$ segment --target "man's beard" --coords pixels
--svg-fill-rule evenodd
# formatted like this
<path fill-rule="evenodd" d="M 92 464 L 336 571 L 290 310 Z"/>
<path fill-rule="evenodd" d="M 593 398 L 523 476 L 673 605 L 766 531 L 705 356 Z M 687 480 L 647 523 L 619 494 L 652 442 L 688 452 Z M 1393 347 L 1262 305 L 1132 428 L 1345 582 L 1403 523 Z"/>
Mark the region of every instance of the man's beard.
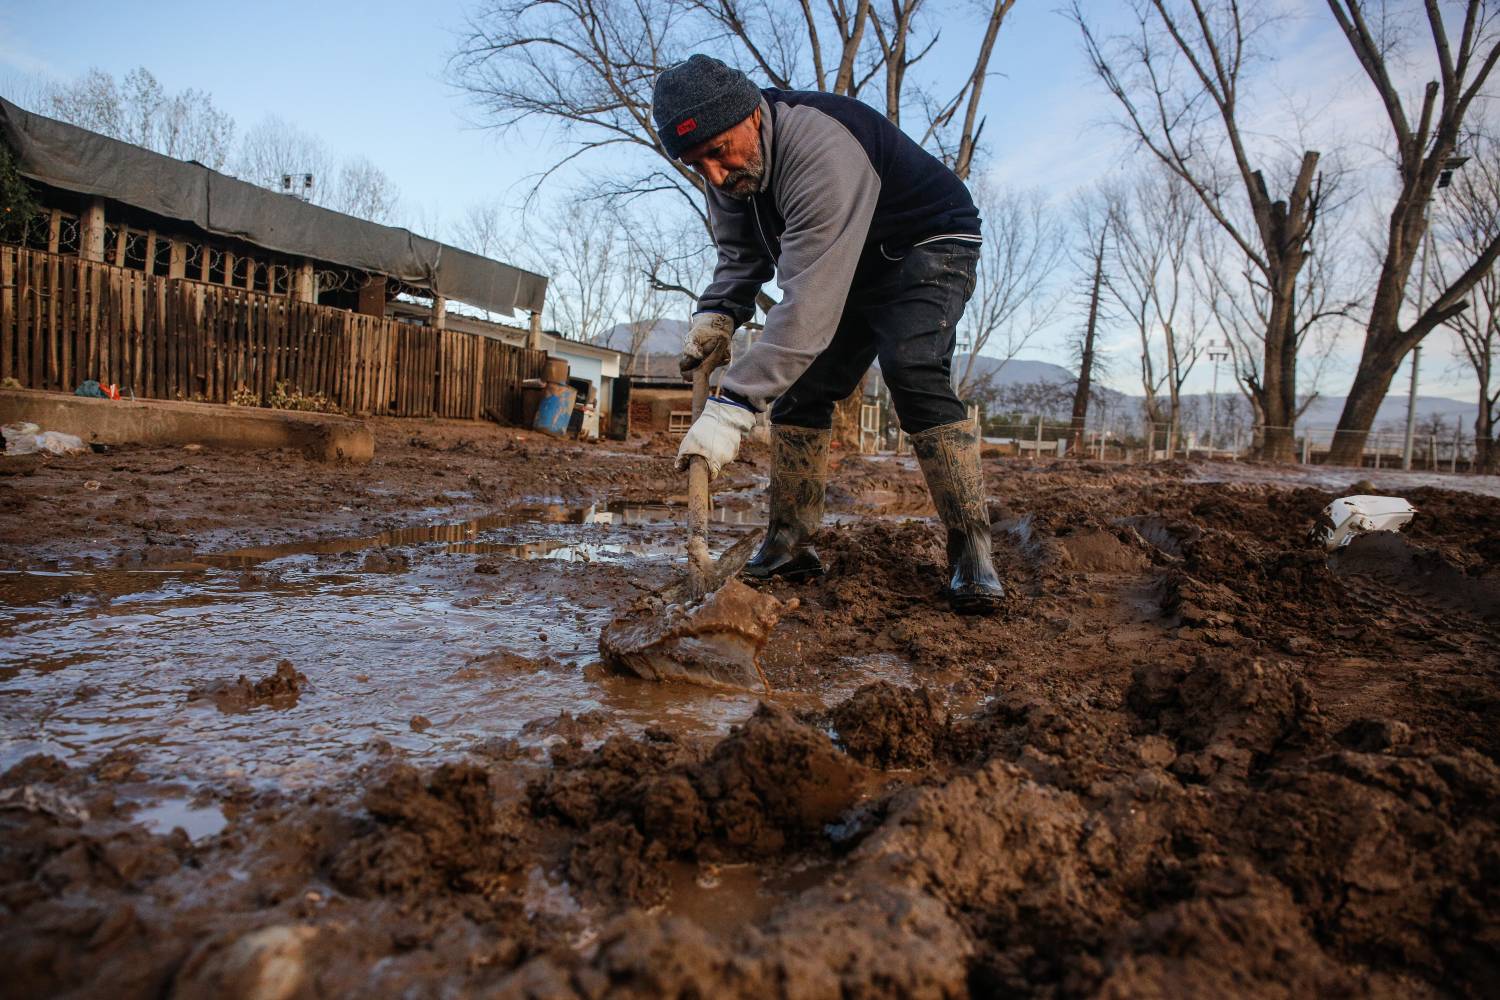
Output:
<path fill-rule="evenodd" d="M 759 190 L 764 173 L 764 161 L 759 149 L 757 148 L 754 159 L 744 167 L 727 174 L 718 188 L 727 196 L 741 200 L 748 200 Z"/>

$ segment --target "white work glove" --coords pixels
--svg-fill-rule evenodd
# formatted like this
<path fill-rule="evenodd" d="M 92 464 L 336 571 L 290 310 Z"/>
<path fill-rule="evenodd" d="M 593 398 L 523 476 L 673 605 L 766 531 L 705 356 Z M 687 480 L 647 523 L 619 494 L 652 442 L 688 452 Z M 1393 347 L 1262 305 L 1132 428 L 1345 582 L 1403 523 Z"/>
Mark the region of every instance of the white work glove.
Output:
<path fill-rule="evenodd" d="M 721 350 L 726 359 L 729 345 L 735 326 L 733 318 L 723 313 L 703 312 L 694 315 L 683 346 L 683 350 L 679 360 L 679 366 L 684 378 L 688 378 L 705 360 Z"/>
<path fill-rule="evenodd" d="M 706 401 L 703 411 L 688 431 L 679 449 L 676 462 L 678 470 L 687 470 L 691 456 L 699 456 L 707 462 L 711 479 L 717 477 L 722 467 L 736 457 L 742 436 L 754 426 L 756 416 L 750 409 L 717 397 L 711 397 Z"/>

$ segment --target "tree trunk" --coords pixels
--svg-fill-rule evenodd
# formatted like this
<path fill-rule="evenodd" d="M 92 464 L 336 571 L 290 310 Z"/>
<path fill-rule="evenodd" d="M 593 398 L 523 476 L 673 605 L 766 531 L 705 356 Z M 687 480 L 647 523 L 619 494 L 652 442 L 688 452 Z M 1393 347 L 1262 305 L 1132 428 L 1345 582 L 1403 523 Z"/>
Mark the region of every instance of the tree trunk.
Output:
<path fill-rule="evenodd" d="M 1406 205 L 1407 196 L 1403 194 L 1393 215 L 1388 241 L 1388 247 L 1367 324 L 1365 342 L 1355 377 L 1342 411 L 1328 460 L 1329 464 L 1358 465 L 1362 463 L 1364 446 L 1376 414 L 1403 359 L 1422 338 L 1400 328 L 1399 315 L 1406 298 L 1405 290 L 1426 226 L 1425 211 L 1418 215 Z M 1419 223 L 1411 221 L 1415 215 L 1420 219 Z"/>
<path fill-rule="evenodd" d="M 1474 425 L 1475 449 L 1474 472 L 1480 474 L 1494 474 L 1500 464 L 1500 442 L 1495 441 L 1494 430 L 1492 396 L 1490 391 L 1491 375 L 1486 356 L 1484 369 L 1477 371 L 1479 383 L 1477 414 Z"/>
<path fill-rule="evenodd" d="M 1273 289 L 1273 300 L 1266 332 L 1263 362 L 1264 382 L 1256 393 L 1263 423 L 1258 456 L 1261 460 L 1280 463 L 1293 462 L 1296 457 L 1295 421 L 1296 413 L 1296 315 L 1295 282 L 1303 260 L 1299 256 L 1282 264 L 1282 279 Z"/>
<path fill-rule="evenodd" d="M 1091 283 L 1088 312 L 1077 384 L 1072 405 L 1070 452 L 1082 456 L 1094 357 L 1094 348 L 1102 283 L 1105 241 L 1108 226 L 1102 226 L 1100 244 L 1094 259 L 1095 265 Z"/>
<path fill-rule="evenodd" d="M 1362 357 L 1341 414 L 1328 459 L 1330 465 L 1362 465 L 1364 447 L 1375 417 L 1405 354 L 1375 349 L 1367 342 L 1367 348 Z"/>
<path fill-rule="evenodd" d="M 1494 474 L 1497 470 L 1497 443 L 1492 436 L 1493 431 L 1487 407 L 1482 402 L 1475 423 L 1475 465 L 1473 471 L 1479 474 Z"/>

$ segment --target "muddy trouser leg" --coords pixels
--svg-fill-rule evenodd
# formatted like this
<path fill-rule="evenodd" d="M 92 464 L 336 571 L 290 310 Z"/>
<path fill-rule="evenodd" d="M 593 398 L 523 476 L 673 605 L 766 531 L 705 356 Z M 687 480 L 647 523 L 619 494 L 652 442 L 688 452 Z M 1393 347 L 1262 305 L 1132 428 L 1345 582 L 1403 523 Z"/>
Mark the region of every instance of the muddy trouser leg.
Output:
<path fill-rule="evenodd" d="M 832 418 L 836 404 L 856 389 L 875 356 L 874 342 L 858 311 L 848 310 L 829 345 L 795 383 L 771 408 L 772 467 L 770 476 L 768 529 L 759 549 L 745 565 L 743 576 L 760 579 L 776 576 L 794 580 L 822 574 L 823 566 L 809 540 L 821 523 L 824 510 Z"/>
<path fill-rule="evenodd" d="M 884 376 L 902 425 L 911 440 L 935 506 L 945 529 L 949 574 L 947 593 L 952 608 L 962 613 L 990 613 L 999 607 L 1005 595 L 993 565 L 986 497 L 980 464 L 978 431 L 951 387 L 951 369 L 957 324 L 974 286 L 979 248 L 961 242 L 942 242 L 912 249 L 902 261 L 893 263 L 877 300 L 867 306 Z"/>

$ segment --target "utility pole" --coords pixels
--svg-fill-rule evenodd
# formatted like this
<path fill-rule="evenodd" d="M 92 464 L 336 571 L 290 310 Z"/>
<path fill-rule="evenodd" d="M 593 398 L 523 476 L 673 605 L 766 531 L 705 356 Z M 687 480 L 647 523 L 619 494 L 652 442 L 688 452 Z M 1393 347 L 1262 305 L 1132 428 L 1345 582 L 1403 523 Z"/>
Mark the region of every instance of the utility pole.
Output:
<path fill-rule="evenodd" d="M 1421 346 L 1419 342 L 1412 350 L 1412 363 L 1402 468 L 1409 471 L 1412 464 L 1419 363 Z M 1418 318 L 1425 311 L 1426 279 L 1429 246 L 1431 239 L 1431 217 L 1424 230 L 1419 269 L 1418 308 Z M 1468 161 L 1468 156 L 1452 155 L 1446 161 L 1436 184 L 1437 190 L 1444 190 L 1451 185 L 1454 173 Z"/>
<path fill-rule="evenodd" d="M 1211 396 L 1210 426 L 1208 437 L 1208 448 L 1211 453 L 1215 446 L 1216 429 L 1217 387 L 1220 362 L 1229 358 L 1229 352 L 1226 345 L 1221 345 L 1211 340 L 1207 346 L 1207 355 L 1213 366 L 1213 386 Z"/>
<path fill-rule="evenodd" d="M 1403 470 L 1409 471 L 1412 466 L 1416 405 L 1421 343 L 1413 347 L 1402 465 Z M 1425 310 L 1426 279 L 1430 241 L 1430 223 L 1428 231 L 1424 232 L 1419 265 L 1418 316 Z"/>

